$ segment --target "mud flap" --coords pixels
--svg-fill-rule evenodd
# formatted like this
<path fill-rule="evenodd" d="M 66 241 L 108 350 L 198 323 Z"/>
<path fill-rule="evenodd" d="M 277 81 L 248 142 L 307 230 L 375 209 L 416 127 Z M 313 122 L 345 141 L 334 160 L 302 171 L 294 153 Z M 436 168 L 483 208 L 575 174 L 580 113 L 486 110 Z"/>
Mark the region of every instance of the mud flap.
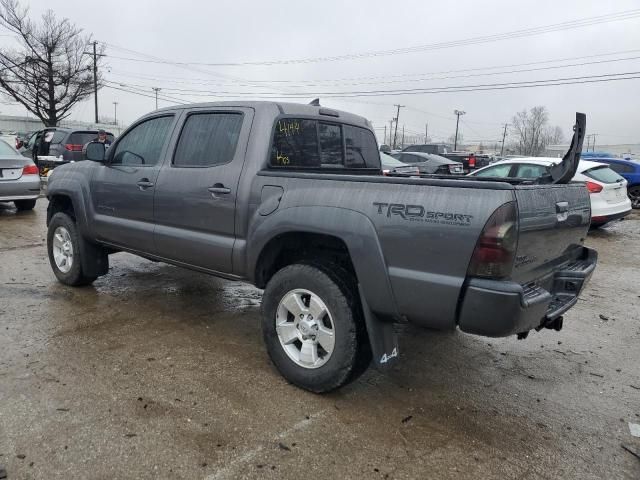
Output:
<path fill-rule="evenodd" d="M 358 287 L 361 301 L 367 330 L 371 347 L 374 365 L 379 369 L 385 370 L 397 362 L 399 358 L 399 351 L 397 337 L 393 327 L 393 323 L 380 320 L 371 311 L 367 303 L 360 284 Z"/>
<path fill-rule="evenodd" d="M 90 242 L 80 235 L 80 244 L 82 268 L 83 274 L 89 277 L 99 277 L 107 274 L 109 269 L 109 263 L 108 256 L 105 249 L 95 244 Z"/>

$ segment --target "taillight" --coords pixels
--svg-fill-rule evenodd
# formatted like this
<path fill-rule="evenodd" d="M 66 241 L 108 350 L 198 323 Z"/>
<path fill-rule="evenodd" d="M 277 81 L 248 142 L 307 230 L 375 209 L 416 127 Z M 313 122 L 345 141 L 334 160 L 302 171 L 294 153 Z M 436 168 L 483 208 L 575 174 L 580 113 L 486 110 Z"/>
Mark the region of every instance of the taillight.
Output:
<path fill-rule="evenodd" d="M 515 202 L 510 202 L 501 206 L 494 212 L 486 223 L 475 247 L 467 273 L 471 276 L 497 279 L 507 277 L 511 272 L 517 245 L 517 216 Z"/>
<path fill-rule="evenodd" d="M 83 145 L 71 144 L 65 144 L 65 149 L 69 151 L 82 151 L 83 147 Z"/>
<path fill-rule="evenodd" d="M 468 157 L 468 164 L 469 168 L 475 168 L 476 164 L 476 157 L 473 155 L 472 155 Z"/>
<path fill-rule="evenodd" d="M 23 170 L 22 174 L 25 175 L 38 175 L 39 173 L 38 167 L 35 165 L 28 165 L 23 168 Z"/>
<path fill-rule="evenodd" d="M 390 171 L 389 169 L 383 169 L 382 171 L 382 175 L 389 175 Z"/>
<path fill-rule="evenodd" d="M 602 186 L 598 184 L 593 182 L 587 181 L 586 186 L 590 194 L 600 193 L 603 189 L 603 187 Z"/>

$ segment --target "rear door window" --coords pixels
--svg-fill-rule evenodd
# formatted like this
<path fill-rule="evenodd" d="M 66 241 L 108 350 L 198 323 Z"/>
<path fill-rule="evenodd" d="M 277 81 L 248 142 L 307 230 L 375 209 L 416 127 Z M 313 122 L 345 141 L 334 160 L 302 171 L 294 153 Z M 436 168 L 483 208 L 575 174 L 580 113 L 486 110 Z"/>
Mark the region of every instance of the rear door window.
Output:
<path fill-rule="evenodd" d="M 618 182 L 624 180 L 622 177 L 607 166 L 599 166 L 587 170 L 583 172 L 584 175 L 595 180 L 606 184 L 610 184 Z"/>
<path fill-rule="evenodd" d="M 477 172 L 474 176 L 483 177 L 495 177 L 504 178 L 508 177 L 512 167 L 512 164 L 505 164 L 501 165 L 498 165 L 491 167 L 485 169 Z"/>
<path fill-rule="evenodd" d="M 533 179 L 538 178 L 545 174 L 547 170 L 546 166 L 534 164 L 519 164 L 515 173 L 515 177 L 529 179 Z"/>
<path fill-rule="evenodd" d="M 234 157 L 242 125 L 243 117 L 242 113 L 211 112 L 213 113 L 199 113 L 190 115 L 187 119 L 181 133 L 174 155 L 173 164 L 178 167 L 209 167 L 229 163 Z"/>

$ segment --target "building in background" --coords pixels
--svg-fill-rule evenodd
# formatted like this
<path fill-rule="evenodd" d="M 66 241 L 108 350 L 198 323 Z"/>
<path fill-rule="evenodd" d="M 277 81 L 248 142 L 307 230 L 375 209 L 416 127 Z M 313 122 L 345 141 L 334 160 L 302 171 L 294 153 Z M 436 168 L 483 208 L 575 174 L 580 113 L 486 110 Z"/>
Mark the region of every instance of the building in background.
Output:
<path fill-rule="evenodd" d="M 605 152 L 615 157 L 627 158 L 636 160 L 640 160 L 640 143 L 633 144 L 600 144 L 595 147 L 596 152 Z M 569 147 L 568 143 L 564 145 L 561 144 L 557 145 L 547 145 L 544 155 L 551 157 L 561 157 L 565 154 Z M 584 145 L 584 151 L 587 151 Z"/>
<path fill-rule="evenodd" d="M 39 119 L 23 116 L 14 116 L 0 115 L 0 132 L 6 134 L 9 132 L 28 132 L 40 130 L 45 128 L 43 123 Z M 102 123 L 97 124 L 89 122 L 85 122 L 70 120 L 62 120 L 58 126 L 63 127 L 77 128 L 94 130 L 97 129 L 103 129 L 112 133 L 117 137 L 127 126 Z"/>

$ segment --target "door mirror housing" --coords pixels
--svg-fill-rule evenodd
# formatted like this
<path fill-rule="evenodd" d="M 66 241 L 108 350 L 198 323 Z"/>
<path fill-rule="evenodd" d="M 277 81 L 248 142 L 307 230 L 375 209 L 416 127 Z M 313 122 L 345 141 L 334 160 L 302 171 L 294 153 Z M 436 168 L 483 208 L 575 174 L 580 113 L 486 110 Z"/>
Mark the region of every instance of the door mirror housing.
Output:
<path fill-rule="evenodd" d="M 100 142 L 88 142 L 83 148 L 83 157 L 88 160 L 99 162 L 104 162 L 106 154 L 106 149 L 104 144 Z"/>

